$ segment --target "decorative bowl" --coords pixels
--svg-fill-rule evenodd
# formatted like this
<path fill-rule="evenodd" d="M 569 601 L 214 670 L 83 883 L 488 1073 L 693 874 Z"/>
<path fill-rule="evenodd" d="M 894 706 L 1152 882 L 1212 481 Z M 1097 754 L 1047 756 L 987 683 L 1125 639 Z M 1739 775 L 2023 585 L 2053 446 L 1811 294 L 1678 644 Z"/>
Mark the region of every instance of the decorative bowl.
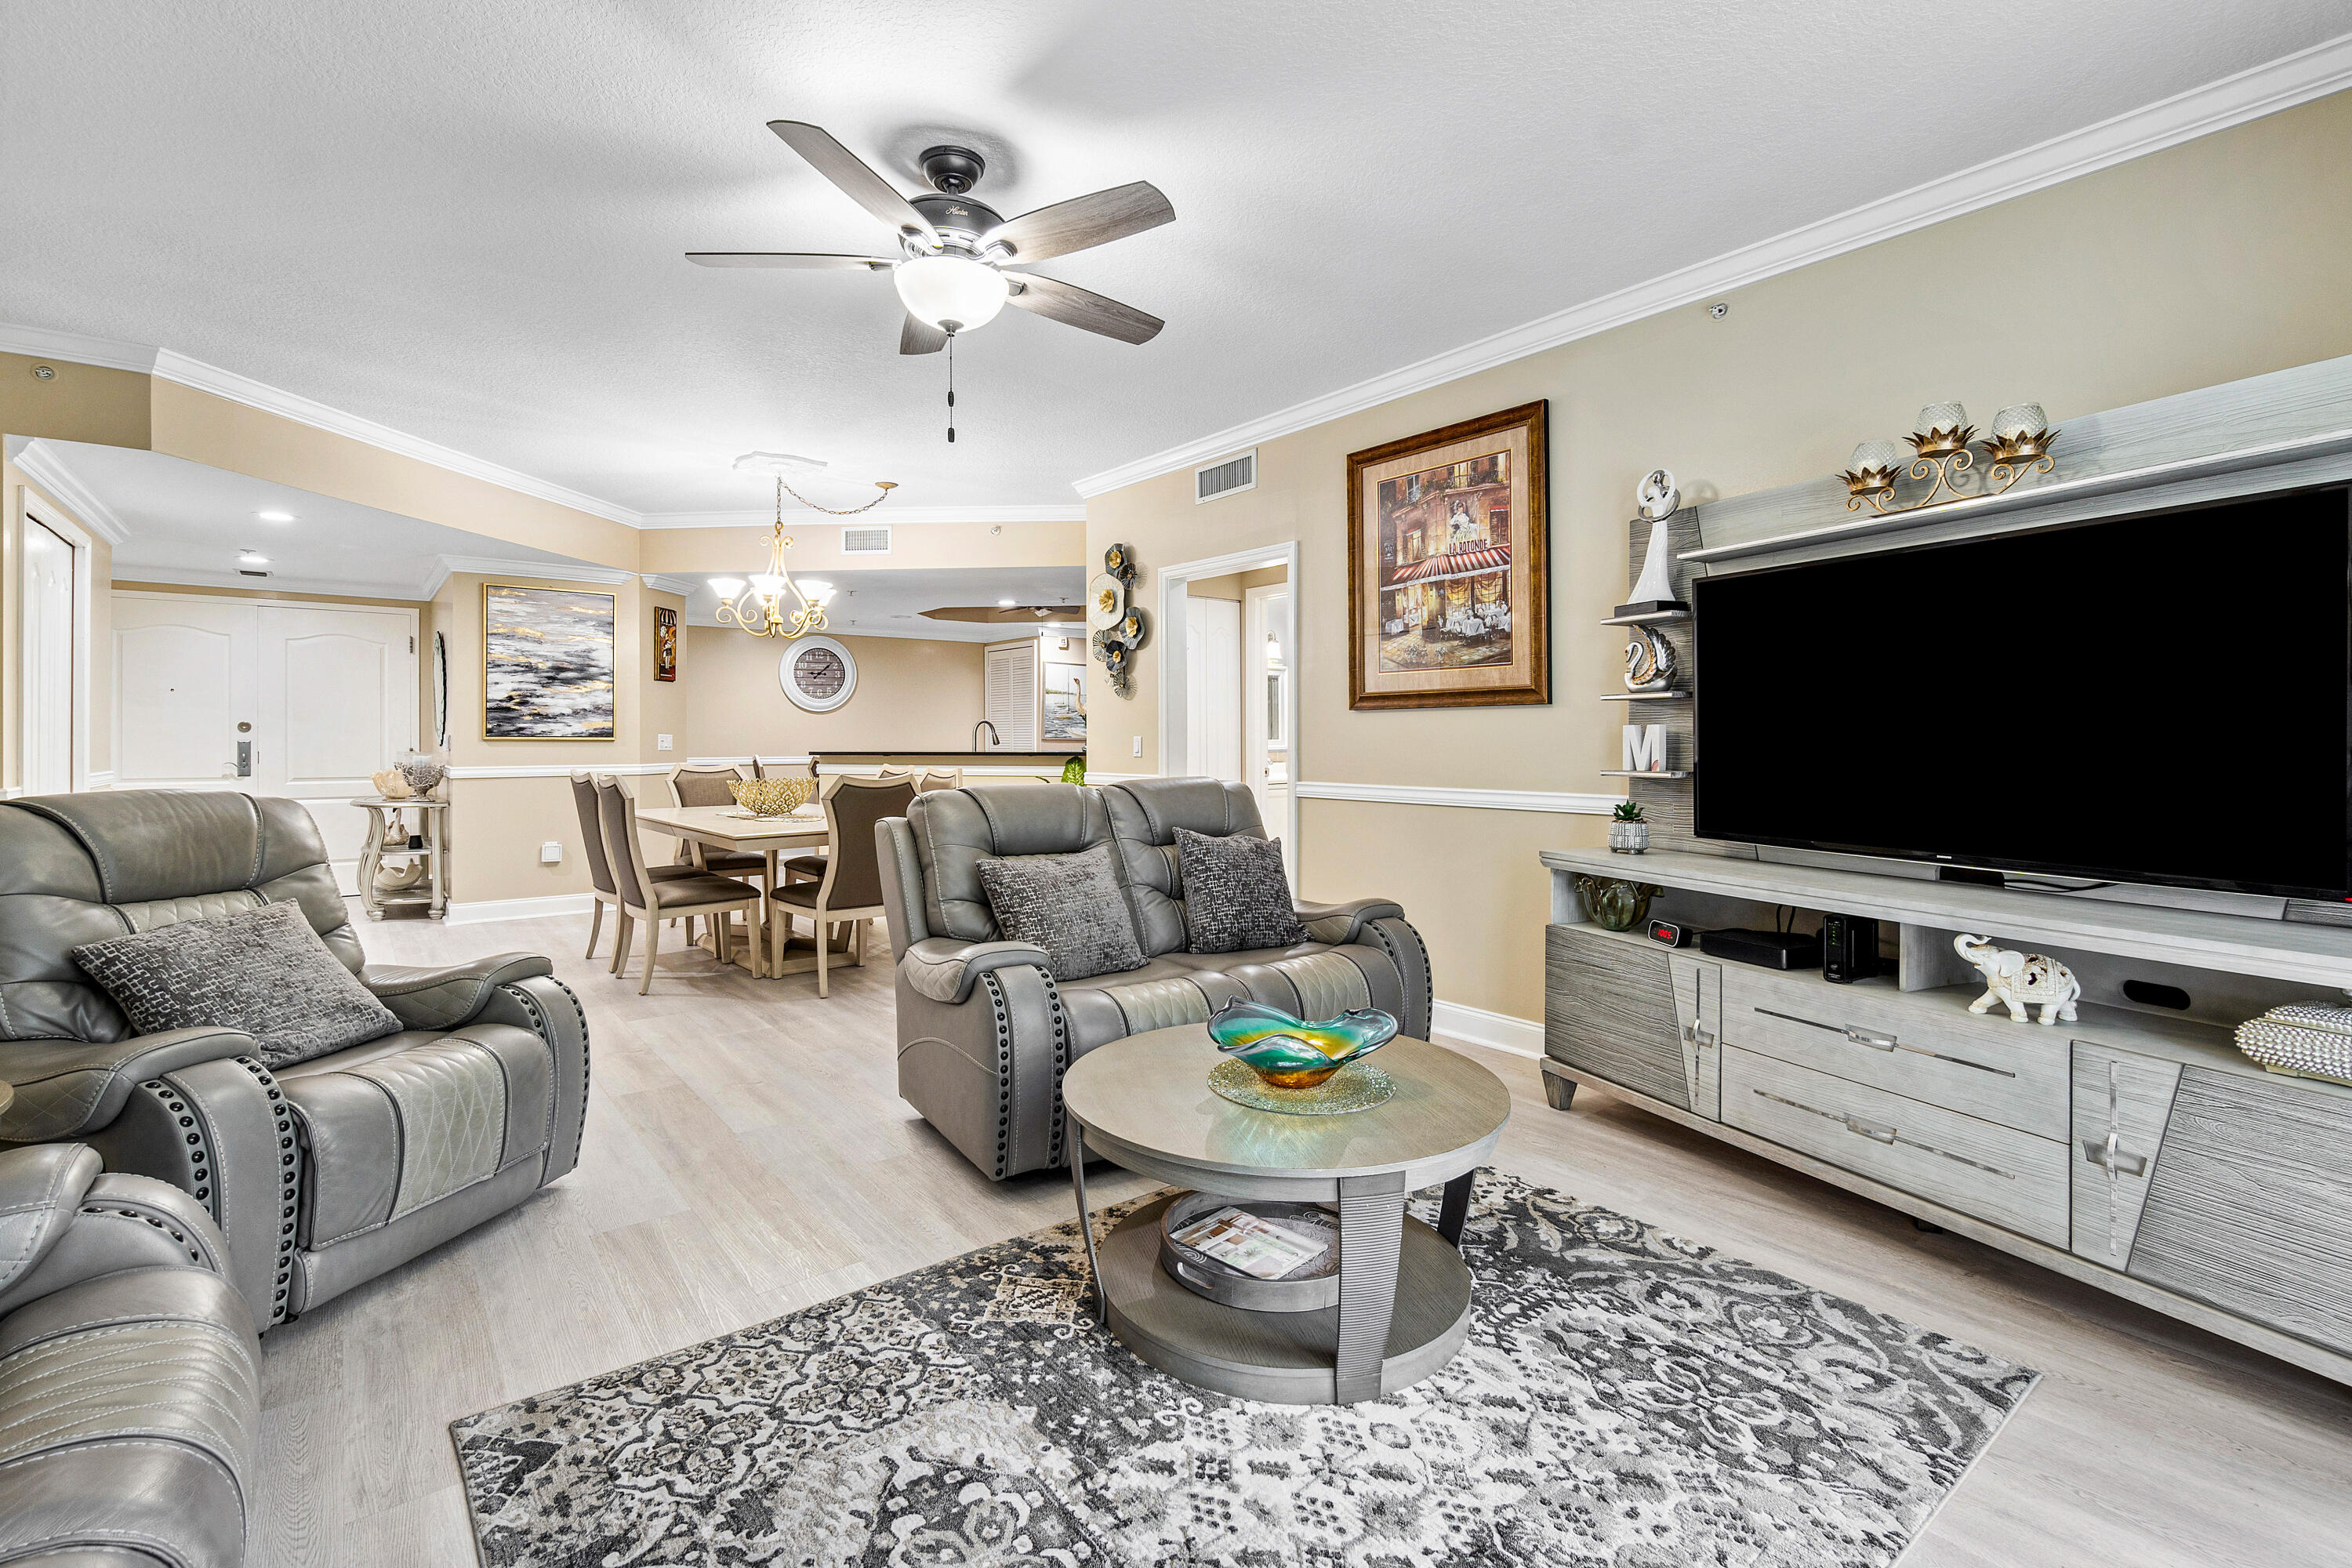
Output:
<path fill-rule="evenodd" d="M 1603 929 L 1615 931 L 1629 931 L 1644 921 L 1652 900 L 1660 890 L 1657 887 L 1641 882 L 1579 874 L 1574 880 L 1592 921 Z"/>
<path fill-rule="evenodd" d="M 1224 1005 L 1207 1022 L 1207 1029 L 1220 1052 L 1244 1064 L 1265 1082 L 1282 1089 L 1306 1089 L 1323 1083 L 1341 1068 L 1386 1045 L 1398 1032 L 1397 1019 L 1380 1009 L 1357 1009 L 1321 1022 L 1305 1022 L 1264 1003 L 1236 999 Z"/>
<path fill-rule="evenodd" d="M 815 780 L 808 778 L 783 777 L 730 781 L 728 787 L 736 803 L 758 816 L 772 816 L 789 814 L 805 804 L 815 793 Z"/>

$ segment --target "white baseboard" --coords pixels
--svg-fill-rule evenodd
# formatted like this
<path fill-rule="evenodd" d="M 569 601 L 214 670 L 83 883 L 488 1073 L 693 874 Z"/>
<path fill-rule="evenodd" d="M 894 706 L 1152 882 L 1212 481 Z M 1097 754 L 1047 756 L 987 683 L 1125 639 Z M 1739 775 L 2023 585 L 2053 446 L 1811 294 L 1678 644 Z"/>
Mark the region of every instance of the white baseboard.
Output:
<path fill-rule="evenodd" d="M 569 895 L 450 903 L 444 920 L 450 926 L 591 913 L 593 900 L 591 893 L 582 892 Z"/>
<path fill-rule="evenodd" d="M 1441 1000 L 1433 1002 L 1431 1032 L 1538 1060 L 1544 1057 L 1544 1025 L 1535 1021 Z"/>

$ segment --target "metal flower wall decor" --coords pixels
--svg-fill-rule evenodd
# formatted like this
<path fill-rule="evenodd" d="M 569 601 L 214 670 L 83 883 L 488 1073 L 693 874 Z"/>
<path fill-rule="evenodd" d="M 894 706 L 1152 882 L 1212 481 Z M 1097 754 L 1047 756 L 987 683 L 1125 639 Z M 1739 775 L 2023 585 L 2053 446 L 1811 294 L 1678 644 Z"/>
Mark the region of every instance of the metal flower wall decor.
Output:
<path fill-rule="evenodd" d="M 1104 666 L 1112 695 L 1131 698 L 1132 655 L 1148 638 L 1147 620 L 1143 609 L 1130 602 L 1133 586 L 1139 574 L 1128 545 L 1114 543 L 1104 553 L 1104 569 L 1089 583 L 1087 613 L 1090 634 L 1089 653 Z"/>

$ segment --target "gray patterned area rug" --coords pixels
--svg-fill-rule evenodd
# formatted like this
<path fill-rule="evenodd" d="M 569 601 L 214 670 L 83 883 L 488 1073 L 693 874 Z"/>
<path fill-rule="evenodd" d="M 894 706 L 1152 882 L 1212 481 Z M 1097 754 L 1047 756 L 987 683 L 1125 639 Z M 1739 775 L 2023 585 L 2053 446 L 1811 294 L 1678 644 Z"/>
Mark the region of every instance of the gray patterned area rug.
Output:
<path fill-rule="evenodd" d="M 542 1568 L 669 1563 L 796 1568 L 1429 1568 L 1437 1564 L 1787 1568 L 1888 1564 L 1897 1558 L 2032 1386 L 2040 1374 L 1554 1192 L 1486 1172 L 1463 1244 L 1476 1286 L 1470 1342 L 1444 1371 L 1397 1395 L 1349 1407 L 1280 1407 L 1205 1394 L 1155 1372 L 1092 1324 L 1076 1223 L 1002 1243 L 753 1328 L 451 1424 L 484 1563 Z"/>

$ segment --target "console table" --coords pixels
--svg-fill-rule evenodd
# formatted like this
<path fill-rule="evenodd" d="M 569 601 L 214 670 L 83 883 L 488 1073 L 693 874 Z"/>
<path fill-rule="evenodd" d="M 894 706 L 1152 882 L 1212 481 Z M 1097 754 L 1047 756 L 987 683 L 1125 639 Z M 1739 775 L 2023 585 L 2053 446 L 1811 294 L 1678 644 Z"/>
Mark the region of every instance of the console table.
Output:
<path fill-rule="evenodd" d="M 2352 983 L 2352 930 L 1705 853 L 1543 852 L 1554 889 L 1546 946 L 1546 1088 L 1554 1109 L 1570 1110 L 1579 1085 L 1591 1085 L 1683 1125 L 2340 1381 L 2352 1384 L 2352 1087 L 2264 1071 L 2232 1047 L 2234 1024 L 2289 1000 L 2340 1004 Z M 1804 931 L 1830 910 L 1885 921 L 1890 974 L 1850 984 L 1713 958 L 1591 923 L 1574 885 L 1578 874 L 1637 880 L 1662 889 L 1652 912 L 1697 927 L 1769 927 L 1781 909 Z M 2062 959 L 2084 984 L 2079 1021 L 2047 1026 L 1967 1010 L 1984 988 L 1949 945 L 1960 931 Z"/>

